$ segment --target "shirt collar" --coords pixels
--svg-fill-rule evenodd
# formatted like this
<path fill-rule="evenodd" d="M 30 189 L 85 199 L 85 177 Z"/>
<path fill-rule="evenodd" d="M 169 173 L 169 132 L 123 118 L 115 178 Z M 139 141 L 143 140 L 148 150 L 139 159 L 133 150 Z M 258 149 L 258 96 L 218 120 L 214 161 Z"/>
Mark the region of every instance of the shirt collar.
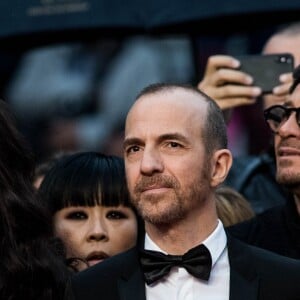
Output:
<path fill-rule="evenodd" d="M 209 250 L 211 254 L 212 260 L 212 267 L 215 264 L 223 252 L 226 247 L 227 241 L 227 239 L 223 224 L 219 219 L 218 222 L 217 226 L 213 232 L 202 242 Z M 162 253 L 167 254 L 166 252 L 160 249 L 156 243 L 152 240 L 151 239 L 147 233 L 146 232 L 145 239 L 145 249 L 150 250 L 162 252 Z"/>

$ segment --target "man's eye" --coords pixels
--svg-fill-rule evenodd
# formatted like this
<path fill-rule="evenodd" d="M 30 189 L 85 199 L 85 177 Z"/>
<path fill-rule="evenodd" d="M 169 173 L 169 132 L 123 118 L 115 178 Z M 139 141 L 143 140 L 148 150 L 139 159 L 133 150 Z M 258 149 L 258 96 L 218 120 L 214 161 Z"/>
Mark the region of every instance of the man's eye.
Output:
<path fill-rule="evenodd" d="M 174 148 L 181 147 L 181 145 L 179 143 L 175 142 L 170 142 L 169 145 L 169 147 Z"/>
<path fill-rule="evenodd" d="M 108 219 L 112 219 L 117 220 L 126 218 L 126 216 L 123 212 L 119 211 L 111 210 L 113 211 L 109 211 L 106 215 L 106 216 Z"/>
<path fill-rule="evenodd" d="M 130 146 L 132 147 L 128 147 L 126 151 L 128 153 L 138 152 L 140 149 L 140 147 L 138 146 Z"/>
<path fill-rule="evenodd" d="M 85 212 L 77 211 L 76 212 L 72 212 L 67 215 L 67 219 L 78 220 L 83 220 L 88 218 L 87 214 Z"/>

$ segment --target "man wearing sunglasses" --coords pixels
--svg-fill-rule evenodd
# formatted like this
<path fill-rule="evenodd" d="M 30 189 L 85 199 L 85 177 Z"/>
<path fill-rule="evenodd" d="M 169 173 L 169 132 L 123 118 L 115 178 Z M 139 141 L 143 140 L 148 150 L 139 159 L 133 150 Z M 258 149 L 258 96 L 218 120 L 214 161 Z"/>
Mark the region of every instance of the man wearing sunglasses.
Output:
<path fill-rule="evenodd" d="M 265 94 L 261 97 L 261 91 L 252 85 L 254 78 L 249 77 L 249 75 L 239 70 L 239 62 L 233 57 L 226 55 L 213 55 L 208 59 L 204 76 L 197 86 L 216 101 L 220 107 L 224 110 L 246 105 L 239 116 L 241 120 L 230 124 L 229 127 L 234 129 L 235 135 L 237 129 L 239 138 L 235 137 L 235 141 L 239 142 L 245 138 L 249 137 L 249 146 L 258 154 L 240 155 L 240 146 L 235 146 L 238 150 L 238 153 L 234 153 L 235 158 L 225 183 L 239 191 L 250 203 L 256 214 L 260 213 L 272 207 L 285 203 L 286 195 L 285 189 L 277 183 L 275 178 L 276 168 L 273 147 L 270 143 L 271 136 L 267 127 L 264 123 L 263 116 L 259 106 L 262 105 L 266 108 L 276 104 L 282 104 L 287 95 L 290 87 L 293 80 L 292 73 L 285 73 L 280 76 L 280 85 L 274 88 L 271 94 Z M 275 32 L 270 36 L 264 44 L 262 51 L 263 54 L 291 53 L 294 57 L 295 67 L 300 63 L 300 21 L 295 23 L 285 24 L 275 28 Z M 234 145 L 230 144 L 229 148 L 232 149 Z M 253 115 L 249 120 L 249 115 Z M 250 138 L 250 131 L 252 138 Z"/>
<path fill-rule="evenodd" d="M 276 178 L 278 183 L 286 187 L 290 193 L 288 200 L 285 205 L 272 208 L 257 216 L 253 219 L 236 225 L 229 228 L 229 232 L 233 235 L 246 242 L 275 252 L 290 257 L 300 259 L 300 83 L 300 64 L 293 72 L 294 81 L 290 89 L 290 93 L 283 105 L 273 105 L 264 111 L 264 117 L 274 135 L 274 146 L 276 161 Z"/>

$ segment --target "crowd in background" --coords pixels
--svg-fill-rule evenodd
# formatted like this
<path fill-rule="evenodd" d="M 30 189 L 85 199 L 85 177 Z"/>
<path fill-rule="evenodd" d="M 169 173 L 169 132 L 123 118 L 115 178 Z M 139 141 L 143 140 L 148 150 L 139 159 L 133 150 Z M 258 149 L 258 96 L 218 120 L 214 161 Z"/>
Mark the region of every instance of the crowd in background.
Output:
<path fill-rule="evenodd" d="M 300 133 L 291 125 L 287 128 L 293 115 L 300 124 L 297 98 L 300 71 L 282 78 L 276 101 L 266 105 L 268 99 L 259 94 L 250 94 L 251 84 L 247 86 L 249 90 L 238 93 L 231 79 L 236 76 L 236 84 L 244 81 L 237 67 L 227 67 L 233 62 L 235 55 L 286 52 L 294 54 L 295 67 L 299 64 L 300 24 L 296 24 L 286 31 L 274 27 L 255 33 L 212 37 L 166 36 L 137 36 L 120 39 L 108 38 L 90 43 L 78 43 L 47 45 L 29 50 L 15 57 L 9 79 L 2 80 L 0 110 L 0 201 L 2 260 L 0 264 L 0 299 L 18 300 L 26 293 L 29 299 L 70 299 L 70 282 L 75 274 L 134 247 L 144 233 L 149 244 L 149 220 L 141 212 L 137 203 L 133 203 L 132 194 L 140 192 L 138 188 L 128 191 L 128 172 L 123 157 L 125 147 L 125 157 L 140 151 L 141 143 L 123 147 L 128 112 L 135 104 L 141 89 L 157 83 L 176 85 L 190 85 L 201 90 L 221 107 L 225 100 L 229 103 L 238 97 L 245 98 L 240 105 L 229 105 L 222 111 L 227 122 L 228 148 L 233 155 L 233 166 L 228 162 L 228 176 L 218 180 L 213 192 L 218 220 L 226 227 L 226 233 L 245 242 L 291 258 L 300 259 L 300 207 L 297 176 L 297 161 L 292 166 L 291 179 L 285 177 L 280 164 L 280 157 L 285 150 L 280 150 L 280 143 L 293 147 L 285 140 L 292 139 L 296 148 Z M 283 48 L 276 49 L 277 37 Z M 144 176 L 152 176 L 145 166 Z M 145 116 L 153 112 L 149 109 Z"/>
<path fill-rule="evenodd" d="M 158 82 L 191 83 L 196 85 L 203 75 L 208 57 L 219 53 L 235 55 L 260 52 L 265 38 L 271 29 L 259 32 L 241 34 L 191 37 L 187 35 L 141 36 L 121 38 L 104 38 L 94 42 L 42 45 L 33 49 L 27 49 L 21 54 L 11 55 L 11 71 L 4 70 L 9 76 L 2 81 L 1 92 L 2 98 L 9 103 L 17 117 L 20 129 L 30 141 L 39 162 L 59 150 L 83 150 L 119 154 L 125 115 L 134 97 L 140 89 L 148 84 Z M 228 127 L 229 146 L 235 155 L 255 154 L 260 152 L 266 145 L 267 130 L 262 118 L 257 117 L 256 112 L 259 108 L 259 103 L 246 108 L 238 107 L 234 112 Z M 5 56 L 6 64 L 10 61 Z"/>

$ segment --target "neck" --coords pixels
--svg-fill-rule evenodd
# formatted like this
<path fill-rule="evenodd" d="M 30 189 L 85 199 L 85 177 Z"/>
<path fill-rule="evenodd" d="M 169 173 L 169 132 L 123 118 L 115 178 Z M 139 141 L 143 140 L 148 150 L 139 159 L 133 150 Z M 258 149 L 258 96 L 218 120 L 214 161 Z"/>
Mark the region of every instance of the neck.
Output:
<path fill-rule="evenodd" d="M 153 224 L 146 222 L 145 227 L 146 231 L 149 236 L 161 249 L 169 254 L 176 255 L 182 255 L 192 248 L 203 242 L 217 227 L 218 219 L 215 207 L 214 205 L 201 212 L 193 211 L 188 217 L 171 224 Z"/>

